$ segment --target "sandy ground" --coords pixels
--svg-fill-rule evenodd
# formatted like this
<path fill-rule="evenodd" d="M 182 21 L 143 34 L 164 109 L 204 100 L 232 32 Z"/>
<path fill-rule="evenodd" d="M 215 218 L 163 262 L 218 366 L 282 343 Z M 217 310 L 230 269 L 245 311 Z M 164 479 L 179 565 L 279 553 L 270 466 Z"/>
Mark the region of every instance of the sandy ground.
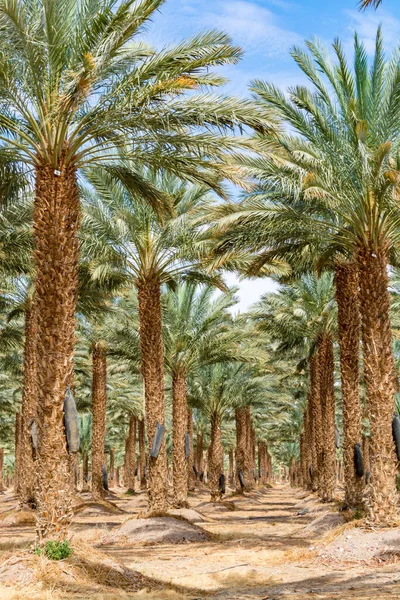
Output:
<path fill-rule="evenodd" d="M 0 598 L 6 600 L 42 600 L 76 599 L 114 600 L 126 598 L 153 600 L 196 600 L 202 598 L 225 600 L 323 599 L 328 600 L 361 598 L 367 600 L 400 599 L 400 573 L 397 562 L 400 556 L 400 530 L 371 531 L 358 527 L 356 521 L 345 524 L 335 505 L 322 505 L 311 495 L 283 486 L 277 486 L 272 489 L 258 490 L 245 497 L 233 497 L 220 505 L 209 504 L 207 491 L 204 487 L 190 497 L 191 520 L 199 516 L 193 527 L 204 531 L 203 541 L 192 541 L 190 524 L 169 519 L 140 524 L 140 535 L 134 535 L 139 530 L 133 519 L 142 516 L 146 508 L 146 499 L 143 493 L 130 498 L 117 489 L 113 501 L 123 512 L 113 512 L 108 509 L 93 505 L 83 510 L 76 516 L 72 531 L 72 544 L 78 548 L 73 560 L 69 559 L 56 566 L 43 560 L 30 570 L 31 563 L 40 560 L 25 551 L 33 541 L 35 528 L 14 511 L 15 498 L 5 494 L 0 500 Z M 163 542 L 156 542 L 161 525 L 168 530 Z"/>

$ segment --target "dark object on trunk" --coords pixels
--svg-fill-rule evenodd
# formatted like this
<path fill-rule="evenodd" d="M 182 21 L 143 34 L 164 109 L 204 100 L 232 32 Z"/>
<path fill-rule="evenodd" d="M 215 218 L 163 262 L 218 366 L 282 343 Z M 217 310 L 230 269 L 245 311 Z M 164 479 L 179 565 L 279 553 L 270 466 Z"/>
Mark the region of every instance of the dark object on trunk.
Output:
<path fill-rule="evenodd" d="M 244 479 L 243 472 L 240 468 L 238 471 L 238 476 L 241 488 L 243 489 L 245 487 L 245 483 Z"/>
<path fill-rule="evenodd" d="M 200 476 L 200 481 L 202 482 L 204 479 L 204 471 L 201 471 Z"/>
<path fill-rule="evenodd" d="M 193 465 L 193 471 L 196 477 L 197 480 L 198 475 L 198 471 L 195 465 Z"/>
<path fill-rule="evenodd" d="M 357 477 L 362 477 L 364 474 L 363 458 L 362 453 L 361 447 L 359 443 L 356 443 L 354 447 L 354 467 Z"/>
<path fill-rule="evenodd" d="M 156 426 L 156 430 L 154 436 L 151 450 L 150 455 L 153 458 L 157 458 L 160 450 L 164 435 L 165 430 L 165 426 L 161 425 L 157 422 Z"/>
<path fill-rule="evenodd" d="M 336 449 L 339 449 L 341 444 L 340 443 L 340 433 L 337 427 L 335 427 L 335 443 Z"/>
<path fill-rule="evenodd" d="M 185 443 L 185 455 L 187 459 L 190 455 L 190 437 L 188 433 L 185 433 L 184 441 Z"/>
<path fill-rule="evenodd" d="M 38 448 L 38 428 L 36 423 L 34 419 L 32 419 L 29 426 L 31 445 L 32 445 L 32 449 L 36 451 Z"/>
<path fill-rule="evenodd" d="M 67 442 L 68 453 L 75 453 L 79 451 L 80 443 L 78 411 L 77 412 L 75 399 L 68 385 L 64 400 L 64 424 Z"/>
<path fill-rule="evenodd" d="M 368 484 L 370 479 L 370 471 L 367 471 L 365 477 L 365 483 Z"/>
<path fill-rule="evenodd" d="M 219 488 L 221 492 L 221 494 L 225 494 L 226 492 L 226 487 L 225 476 L 224 474 L 220 474 L 219 479 Z"/>
<path fill-rule="evenodd" d="M 310 479 L 312 482 L 313 478 L 313 471 L 312 464 L 310 464 L 309 467 L 309 473 Z"/>
<path fill-rule="evenodd" d="M 107 469 L 105 465 L 102 465 L 102 477 L 103 487 L 107 492 L 109 489 L 108 482 L 108 478 Z"/>
<path fill-rule="evenodd" d="M 392 433 L 395 446 L 397 459 L 400 461 L 400 420 L 399 415 L 395 412 L 392 422 Z"/>
<path fill-rule="evenodd" d="M 138 473 L 138 466 L 136 466 L 135 469 L 134 476 L 137 477 Z"/>

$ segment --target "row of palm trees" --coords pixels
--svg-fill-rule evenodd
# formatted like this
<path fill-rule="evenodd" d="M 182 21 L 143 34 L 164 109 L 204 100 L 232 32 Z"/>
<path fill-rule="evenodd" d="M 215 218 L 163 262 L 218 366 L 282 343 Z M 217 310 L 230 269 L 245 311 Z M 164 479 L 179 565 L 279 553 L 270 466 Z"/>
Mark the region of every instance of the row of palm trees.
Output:
<path fill-rule="evenodd" d="M 232 246 L 254 255 L 248 271 L 254 275 L 273 261 L 286 261 L 294 276 L 306 273 L 331 273 L 335 280 L 344 433 L 346 497 L 350 505 L 360 501 L 360 487 L 354 468 L 354 445 L 361 442 L 360 374 L 360 343 L 362 350 L 363 379 L 370 430 L 370 476 L 365 499 L 372 521 L 396 520 L 398 498 L 396 484 L 397 462 L 392 435 L 395 393 L 398 387 L 393 352 L 390 318 L 389 267 L 397 266 L 399 236 L 398 185 L 398 159 L 400 118 L 399 87 L 400 64 L 397 51 L 387 60 L 385 56 L 381 31 L 377 31 L 374 59 L 369 67 L 366 49 L 356 35 L 354 39 L 354 68 L 347 63 L 341 43 L 337 40 L 333 45 L 335 63 L 318 41 L 307 42 L 307 50 L 293 48 L 292 56 L 310 82 L 310 87 L 299 86 L 292 88 L 287 96 L 270 83 L 254 82 L 252 89 L 260 106 L 275 117 L 280 128 L 257 135 L 253 146 L 260 151 L 257 157 L 247 156 L 242 159 L 259 182 L 256 188 L 240 205 L 233 203 L 222 205 L 215 210 L 214 234 L 220 238 L 216 252 L 221 264 Z M 322 436 L 326 429 L 324 410 L 332 411 L 332 377 L 325 370 L 332 367 L 332 335 L 328 327 L 315 335 L 309 363 L 310 379 L 307 428 L 310 422 L 314 439 L 312 465 L 314 476 L 318 481 L 327 441 Z M 332 496 L 331 476 L 326 474 L 324 496 Z M 329 381 L 322 383 L 321 376 L 329 376 Z"/>
<path fill-rule="evenodd" d="M 76 383 L 77 328 L 92 342 L 93 489 L 102 494 L 101 470 L 104 445 L 108 354 L 113 352 L 143 379 L 148 450 L 146 475 L 150 514 L 165 512 L 168 504 L 167 478 L 165 372 L 171 377 L 174 430 L 174 494 L 177 505 L 186 503 L 187 483 L 184 430 L 187 426 L 187 396 L 200 403 L 211 425 L 210 466 L 212 498 L 218 497 L 218 478 L 222 470 L 221 421 L 235 398 L 273 396 L 277 380 L 266 390 L 266 373 L 278 377 L 279 360 L 274 347 L 281 322 L 263 338 L 266 319 L 251 314 L 238 329 L 221 308 L 203 331 L 200 317 L 189 322 L 202 294 L 212 294 L 208 287 L 198 294 L 195 283 L 225 289 L 221 273 L 225 269 L 252 276 L 274 275 L 288 284 L 288 296 L 307 296 L 307 285 L 315 285 L 321 294 L 318 318 L 295 316 L 298 346 L 308 350 L 309 376 L 301 461 L 312 466 L 312 484 L 326 501 L 334 497 L 334 440 L 335 420 L 334 355 L 336 338 L 339 344 L 344 438 L 346 499 L 352 505 L 361 501 L 352 455 L 361 438 L 361 418 L 359 358 L 362 339 L 363 373 L 370 427 L 370 476 L 366 499 L 372 521 L 394 520 L 397 512 L 396 464 L 391 427 L 397 386 L 391 336 L 388 265 L 397 266 L 398 234 L 398 172 L 400 63 L 397 53 L 386 60 L 379 30 L 371 69 L 362 43 L 355 37 L 353 70 L 348 66 L 339 40 L 334 43 L 335 63 L 317 42 L 308 42 L 306 51 L 296 48 L 291 53 L 312 86 L 292 88 L 288 96 L 269 83 L 253 82 L 251 101 L 210 93 L 225 82 L 213 67 L 238 62 L 241 52 L 224 33 L 206 32 L 158 53 L 138 40 L 138 35 L 162 0 L 61 0 L 1 0 L 0 93 L 2 97 L 0 147 L 4 200 L 23 208 L 21 222 L 4 229 L 4 276 L 18 278 L 26 285 L 24 369 L 21 442 L 24 454 L 35 439 L 33 484 L 40 537 L 64 534 L 72 515 L 71 459 L 67 451 L 63 424 L 65 391 Z M 246 431 L 246 449 L 256 446 L 249 416 L 237 406 L 237 437 L 237 459 L 246 489 L 251 477 L 240 431 Z M 241 185 L 245 192 L 242 201 L 215 202 L 215 193 L 226 199 L 225 180 Z M 111 325 L 107 317 L 125 305 L 128 317 Z M 179 288 L 175 298 L 164 293 L 184 280 L 193 287 Z M 305 278 L 327 272 L 314 282 Z M 298 385 L 293 372 L 289 387 Z"/>

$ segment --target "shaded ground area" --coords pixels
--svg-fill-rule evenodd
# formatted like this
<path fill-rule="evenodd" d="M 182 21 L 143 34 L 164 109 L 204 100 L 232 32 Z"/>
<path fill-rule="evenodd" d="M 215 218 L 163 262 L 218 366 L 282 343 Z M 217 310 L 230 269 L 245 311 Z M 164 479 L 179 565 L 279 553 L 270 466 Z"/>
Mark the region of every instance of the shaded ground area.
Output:
<path fill-rule="evenodd" d="M 397 562 L 400 556 L 400 530 L 370 531 L 357 527 L 357 522 L 346 523 L 335 505 L 322 505 L 311 495 L 282 486 L 256 491 L 245 497 L 234 496 L 218 506 L 209 503 L 207 490 L 203 488 L 190 497 L 191 510 L 159 519 L 142 520 L 146 505 L 145 494 L 128 497 L 119 490 L 111 499 L 120 510 L 114 510 L 107 504 L 82 507 L 75 519 L 71 540 L 77 550 L 71 559 L 56 564 L 30 554 L 24 549 L 32 543 L 34 532 L 30 514 L 15 513 L 15 499 L 8 495 L 2 496 L 0 512 L 0 598 L 5 600 L 32 599 L 82 599 L 111 600 L 123 598 L 137 598 L 175 600 L 207 598 L 215 600 L 264 600 L 285 599 L 302 600 L 315 598 L 327 600 L 361 598 L 368 600 L 400 599 L 400 573 Z"/>

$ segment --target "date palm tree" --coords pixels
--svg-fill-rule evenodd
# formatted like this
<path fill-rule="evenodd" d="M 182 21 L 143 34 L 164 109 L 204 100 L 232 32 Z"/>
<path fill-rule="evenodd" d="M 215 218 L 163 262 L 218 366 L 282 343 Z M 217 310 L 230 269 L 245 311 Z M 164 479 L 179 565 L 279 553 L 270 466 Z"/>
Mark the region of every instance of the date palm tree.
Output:
<path fill-rule="evenodd" d="M 233 326 L 232 316 L 227 311 L 236 301 L 233 291 L 213 299 L 215 289 L 209 286 L 200 287 L 190 283 L 179 285 L 176 289 L 168 292 L 165 298 L 164 325 L 165 363 L 172 380 L 173 430 L 173 485 L 175 505 L 182 506 L 187 503 L 188 469 L 192 470 L 193 465 L 188 463 L 185 451 L 185 435 L 188 431 L 187 386 L 187 378 L 195 375 L 202 366 L 235 359 L 243 334 Z"/>
<path fill-rule="evenodd" d="M 323 499 L 330 501 L 333 497 L 336 475 L 334 369 L 333 344 L 336 326 L 336 308 L 334 300 L 333 277 L 331 273 L 325 273 L 319 278 L 310 275 L 283 287 L 278 293 L 265 295 L 253 311 L 253 316 L 261 330 L 266 330 L 276 346 L 275 354 L 278 358 L 281 352 L 302 352 L 304 356 L 309 357 L 309 396 L 310 412 L 312 416 L 311 439 L 306 439 L 312 450 L 313 485 Z"/>
<path fill-rule="evenodd" d="M 265 395 L 264 383 L 262 377 L 258 377 L 253 367 L 244 363 L 222 362 L 213 365 L 203 367 L 196 376 L 189 379 L 188 394 L 191 406 L 195 407 L 206 416 L 210 424 L 209 462 L 208 466 L 211 501 L 216 501 L 221 497 L 220 480 L 220 475 L 224 473 L 222 437 L 222 427 L 224 419 L 229 417 L 233 418 L 237 407 L 259 402 Z"/>
<path fill-rule="evenodd" d="M 138 35 L 164 0 L 90 0 L 86 2 L 77 0 L 1 0 L 0 5 L 0 23 L 1 153 L 3 158 L 11 157 L 33 174 L 35 193 L 34 224 L 35 301 L 37 305 L 37 332 L 39 447 L 37 466 L 38 488 L 38 537 L 54 534 L 63 537 L 71 516 L 71 496 L 68 490 L 68 461 L 62 429 L 62 409 L 65 390 L 72 371 L 78 267 L 78 231 L 80 224 L 78 173 L 84 165 L 101 162 L 118 176 L 122 175 L 112 162 L 120 152 L 133 158 L 136 165 L 144 164 L 215 183 L 216 164 L 235 141 L 219 133 L 243 122 L 262 124 L 251 103 L 212 95 L 205 91 L 206 86 L 220 86 L 224 79 L 210 71 L 214 66 L 237 62 L 241 53 L 223 33 L 206 32 L 158 53 L 136 39 Z M 143 191 L 156 204 L 161 197 L 137 173 L 130 177 L 130 185 Z"/>
<path fill-rule="evenodd" d="M 223 285 L 219 277 L 208 275 L 202 269 L 202 261 L 204 254 L 200 228 L 194 224 L 194 216 L 208 208 L 213 200 L 205 186 L 185 184 L 176 178 L 165 174 L 158 176 L 151 175 L 154 187 L 160 189 L 172 199 L 170 214 L 157 213 L 137 195 L 132 194 L 127 187 L 98 171 L 92 171 L 88 176 L 92 187 L 86 190 L 86 209 L 84 217 L 84 227 L 92 231 L 93 254 L 92 274 L 94 279 L 102 280 L 112 275 L 122 283 L 137 290 L 139 327 L 140 358 L 145 390 L 145 414 L 149 448 L 150 453 L 158 424 L 165 427 L 164 354 L 162 331 L 161 291 L 163 285 L 172 285 L 182 279 L 207 282 L 211 284 Z M 167 473 L 165 439 L 157 456 L 150 456 L 147 473 L 150 513 L 163 513 L 167 506 Z"/>

